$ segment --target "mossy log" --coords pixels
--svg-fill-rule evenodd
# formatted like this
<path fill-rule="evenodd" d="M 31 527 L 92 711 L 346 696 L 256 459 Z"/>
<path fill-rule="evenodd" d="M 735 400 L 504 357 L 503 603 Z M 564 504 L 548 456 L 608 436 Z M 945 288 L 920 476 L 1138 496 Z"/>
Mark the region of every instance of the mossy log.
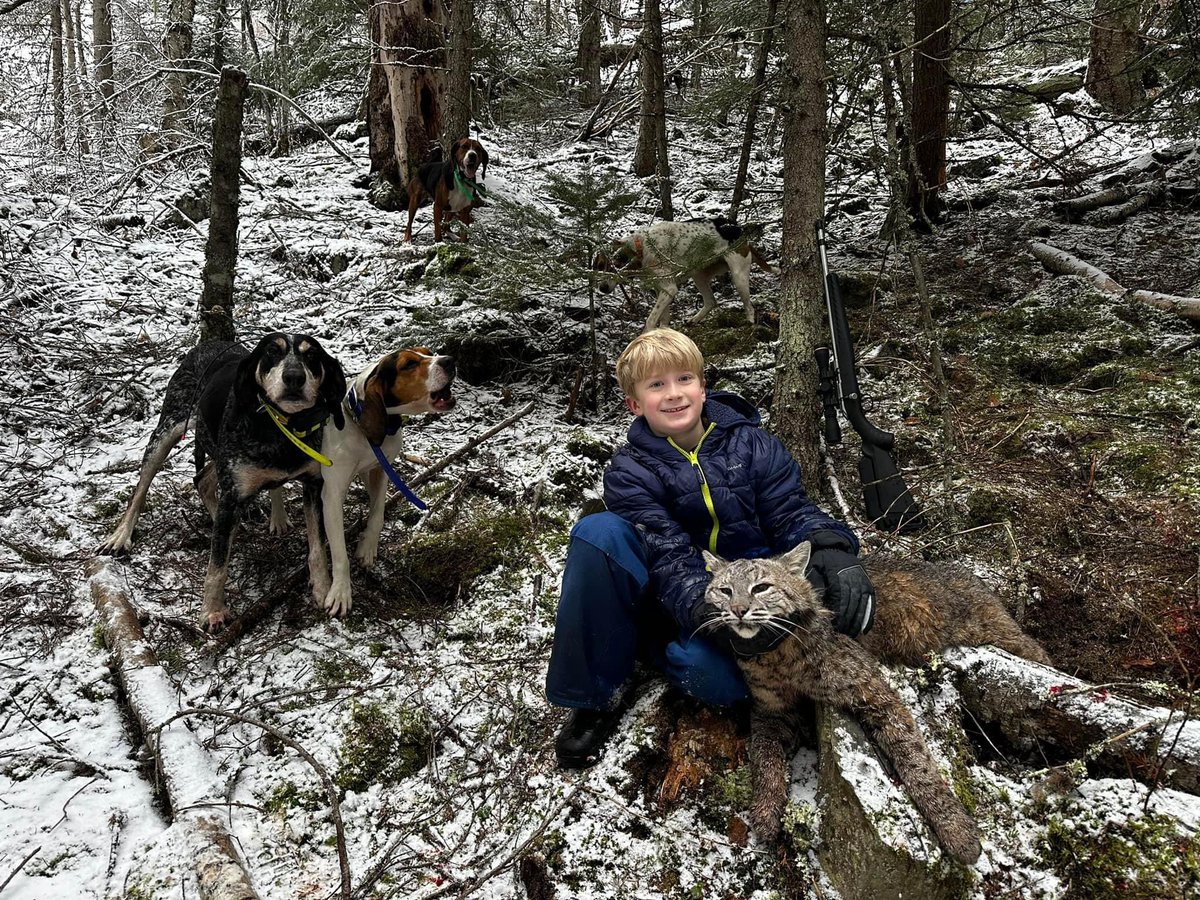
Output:
<path fill-rule="evenodd" d="M 1200 298 L 1185 297 L 1144 290 L 1128 290 L 1106 273 L 1062 250 L 1040 242 L 1030 242 L 1030 250 L 1046 269 L 1056 274 L 1074 275 L 1086 279 L 1101 291 L 1115 296 L 1126 297 L 1176 314 L 1191 321 L 1200 321 Z"/>
<path fill-rule="evenodd" d="M 114 656 L 114 669 L 124 689 L 128 709 L 156 763 L 156 767 L 174 823 L 187 829 L 193 852 L 190 860 L 198 880 L 204 900 L 259 900 L 222 821 L 210 809 L 225 802 L 211 757 L 181 720 L 161 727 L 174 713 L 176 690 L 146 641 L 136 611 L 114 575 L 115 562 L 97 558 L 88 567 L 92 598 L 100 617 L 106 643 Z"/>
<path fill-rule="evenodd" d="M 965 707 L 981 722 L 994 725 L 1016 746 L 1052 745 L 1070 756 L 1085 758 L 1108 772 L 1131 775 L 1153 785 L 1162 785 L 1193 793 L 1200 793 L 1200 722 L 1180 711 L 1144 705 L 1113 696 L 1105 689 L 1080 681 L 1054 669 L 1021 660 L 994 648 L 955 648 L 944 653 L 944 662 L 952 669 Z"/>

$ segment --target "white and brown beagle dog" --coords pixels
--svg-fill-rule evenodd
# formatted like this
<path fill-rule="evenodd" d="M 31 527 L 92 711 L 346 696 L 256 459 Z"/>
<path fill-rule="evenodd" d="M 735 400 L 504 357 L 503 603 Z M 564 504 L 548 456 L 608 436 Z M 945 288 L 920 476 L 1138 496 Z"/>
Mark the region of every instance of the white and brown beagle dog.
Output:
<path fill-rule="evenodd" d="M 451 391 L 456 369 L 453 357 L 435 354 L 426 347 L 412 347 L 387 354 L 353 378 L 345 401 L 345 427 L 326 429 L 321 450 L 333 463 L 322 470 L 324 481 L 321 494 L 324 524 L 332 561 L 332 578 L 313 579 L 313 594 L 318 604 L 334 616 L 346 614 L 353 604 L 350 571 L 345 538 L 344 503 L 351 482 L 361 473 L 369 494 L 369 517 L 355 554 L 364 567 L 374 566 L 384 519 L 387 479 L 382 462 L 394 460 L 402 448 L 401 417 L 429 412 L 446 413 L 456 404 Z M 328 573 L 323 544 L 318 546 L 319 559 L 310 559 L 310 572 Z"/>

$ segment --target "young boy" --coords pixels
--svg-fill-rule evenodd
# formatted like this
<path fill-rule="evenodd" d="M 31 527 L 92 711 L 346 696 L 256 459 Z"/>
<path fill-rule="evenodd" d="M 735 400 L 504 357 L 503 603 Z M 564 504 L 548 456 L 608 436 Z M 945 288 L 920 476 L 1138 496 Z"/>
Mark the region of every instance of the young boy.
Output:
<path fill-rule="evenodd" d="M 701 609 L 709 577 L 700 548 L 725 558 L 760 558 L 784 552 L 807 540 L 814 545 L 809 575 L 836 614 L 839 629 L 853 637 L 869 629 L 874 608 L 870 583 L 857 557 L 858 541 L 847 526 L 818 509 L 805 494 L 798 465 L 779 440 L 760 427 L 760 417 L 751 404 L 729 392 L 706 394 L 701 352 L 685 334 L 666 328 L 645 332 L 630 343 L 617 362 L 616 376 L 635 420 L 604 476 L 604 498 L 609 512 L 584 517 L 573 529 L 566 562 L 546 691 L 551 704 L 573 708 L 556 741 L 557 760 L 563 768 L 584 768 L 598 761 L 601 747 L 621 716 L 620 701 L 639 658 L 660 669 L 671 683 L 704 702 L 726 706 L 748 697 L 729 644 L 692 634 L 704 619 Z M 768 647 L 737 647 L 739 653 L 763 652 Z"/>

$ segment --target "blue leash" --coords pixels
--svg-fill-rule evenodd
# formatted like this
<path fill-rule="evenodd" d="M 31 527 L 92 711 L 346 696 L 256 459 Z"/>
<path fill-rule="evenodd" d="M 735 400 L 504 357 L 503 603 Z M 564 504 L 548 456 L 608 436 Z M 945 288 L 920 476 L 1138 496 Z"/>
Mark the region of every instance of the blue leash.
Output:
<path fill-rule="evenodd" d="M 426 511 L 428 507 L 406 484 L 401 478 L 383 452 L 379 445 L 369 444 L 381 467 L 391 482 L 402 495 L 419 510 Z M 350 409 L 353 413 L 356 421 L 361 417 L 363 406 L 362 401 L 357 397 L 354 387 L 350 386 L 346 399 Z M 395 434 L 399 429 L 403 418 L 398 414 L 389 414 L 386 432 L 389 436 Z"/>

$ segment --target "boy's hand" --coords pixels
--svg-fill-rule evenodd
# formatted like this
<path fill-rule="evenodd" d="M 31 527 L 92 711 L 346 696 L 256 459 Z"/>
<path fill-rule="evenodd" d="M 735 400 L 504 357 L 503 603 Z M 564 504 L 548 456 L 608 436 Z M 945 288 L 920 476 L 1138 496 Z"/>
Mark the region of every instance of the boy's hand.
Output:
<path fill-rule="evenodd" d="M 806 577 L 819 590 L 824 590 L 823 603 L 835 613 L 835 626 L 838 631 L 851 637 L 856 637 L 869 631 L 872 626 L 875 612 L 875 591 L 860 560 L 856 555 L 837 548 L 822 548 L 813 551 Z"/>

